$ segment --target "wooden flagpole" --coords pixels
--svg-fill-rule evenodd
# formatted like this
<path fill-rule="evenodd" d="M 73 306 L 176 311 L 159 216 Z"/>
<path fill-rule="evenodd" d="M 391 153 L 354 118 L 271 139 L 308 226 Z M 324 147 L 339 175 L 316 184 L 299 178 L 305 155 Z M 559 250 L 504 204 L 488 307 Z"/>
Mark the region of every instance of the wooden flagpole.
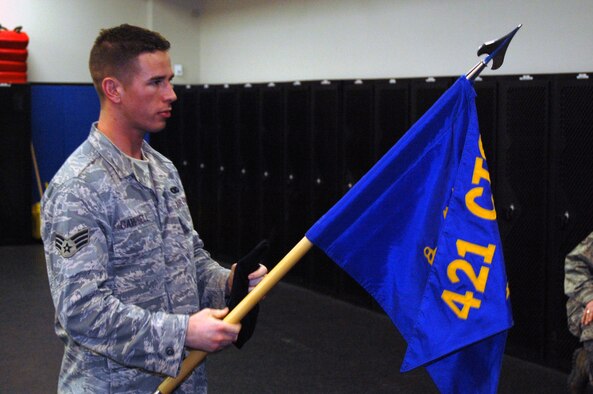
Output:
<path fill-rule="evenodd" d="M 239 323 L 289 271 L 314 245 L 304 236 L 293 248 L 264 278 L 234 309 L 229 312 L 223 321 L 234 324 Z M 206 357 L 208 353 L 204 351 L 196 350 L 192 350 L 183 362 L 179 374 L 174 378 L 169 377 L 163 380 L 154 394 L 170 394 Z"/>

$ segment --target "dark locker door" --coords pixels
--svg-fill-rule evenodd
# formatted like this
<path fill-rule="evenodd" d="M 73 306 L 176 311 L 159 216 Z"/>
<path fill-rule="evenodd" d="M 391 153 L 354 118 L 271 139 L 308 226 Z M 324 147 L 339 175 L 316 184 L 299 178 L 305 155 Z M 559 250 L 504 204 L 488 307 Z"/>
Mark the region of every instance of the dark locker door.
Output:
<path fill-rule="evenodd" d="M 374 164 L 374 151 L 373 147 L 374 137 L 373 117 L 374 113 L 374 91 L 372 82 L 358 80 L 343 82 L 342 93 L 342 121 L 340 145 L 340 194 L 344 195 L 355 185 Z M 338 291 L 340 298 L 366 306 L 372 305 L 372 297 L 345 272 L 341 270 L 339 278 L 339 286 Z"/>
<path fill-rule="evenodd" d="M 215 229 L 216 244 L 218 252 L 226 258 L 233 259 L 239 255 L 240 228 L 239 223 L 241 217 L 239 196 L 241 192 L 239 175 L 241 170 L 239 154 L 239 87 L 226 85 L 217 90 L 217 117 L 220 160 L 216 165 L 215 171 L 216 175 L 215 182 L 216 186 Z"/>
<path fill-rule="evenodd" d="M 545 338 L 545 314 L 547 250 L 548 158 L 549 114 L 549 83 L 547 79 L 535 80 L 521 80 L 514 78 L 501 81 L 499 85 L 499 117 L 500 123 L 497 148 L 497 164 L 496 201 L 514 319 L 514 326 L 510 331 L 506 349 L 510 354 L 541 361 L 543 357 L 543 345 Z"/>
<path fill-rule="evenodd" d="M 217 204 L 216 205 L 218 170 L 220 163 L 220 153 L 217 123 L 217 89 L 207 85 L 198 87 L 197 130 L 196 140 L 197 148 L 195 163 L 196 167 L 195 180 L 195 188 L 197 208 L 197 213 L 194 217 L 194 225 L 205 244 L 205 249 L 214 251 L 216 247 L 215 236 Z"/>
<path fill-rule="evenodd" d="M 258 237 L 268 239 L 270 243 L 270 249 L 265 261 L 268 268 L 273 267 L 285 254 L 283 246 L 283 216 L 285 208 L 283 202 L 285 173 L 284 162 L 285 109 L 283 89 L 281 85 L 269 84 L 260 90 L 261 100 L 261 119 L 259 137 L 260 148 L 258 162 L 258 205 L 257 222 L 259 226 L 258 231 Z"/>
<path fill-rule="evenodd" d="M 394 80 L 377 81 L 375 85 L 374 124 L 374 142 L 373 146 L 374 156 L 374 162 L 378 161 L 387 151 L 391 149 L 402 136 L 406 133 L 410 126 L 410 104 L 409 85 L 408 81 Z"/>
<path fill-rule="evenodd" d="M 261 154 L 260 137 L 260 117 L 261 113 L 260 86 L 248 84 L 239 88 L 239 129 L 238 133 L 239 149 L 239 189 L 237 194 L 239 205 L 239 214 L 236 224 L 239 230 L 239 254 L 245 254 L 260 241 L 259 234 L 261 217 L 259 217 L 258 204 L 258 193 L 261 188 L 261 171 L 258 160 Z"/>
<path fill-rule="evenodd" d="M 550 264 L 548 268 L 547 299 L 547 331 L 546 352 L 547 364 L 569 371 L 572 352 L 578 345 L 578 341 L 568 331 L 566 321 L 564 287 L 564 259 L 571 250 L 593 230 L 593 173 L 593 81 L 572 75 L 554 78 L 552 93 L 552 128 L 550 144 L 550 244 Z"/>
<path fill-rule="evenodd" d="M 354 82 L 344 82 L 343 87 L 343 99 L 341 147 L 341 158 L 340 162 L 341 178 L 340 193 L 344 194 L 374 165 L 373 152 L 374 131 L 373 126 L 373 84 L 359 80 Z"/>
<path fill-rule="evenodd" d="M 313 220 L 310 209 L 311 169 L 311 104 L 310 85 L 296 82 L 285 87 L 284 93 L 285 99 L 285 138 L 284 142 L 285 170 L 284 186 L 285 190 L 283 201 L 285 207 L 283 218 L 283 249 L 285 254 L 293 248 L 305 234 L 308 228 L 313 224 Z M 287 275 L 287 279 L 294 283 L 304 284 L 311 258 L 311 254 L 307 254 Z"/>
<path fill-rule="evenodd" d="M 310 212 L 314 221 L 318 219 L 337 202 L 340 196 L 339 148 L 340 140 L 340 103 L 341 87 L 339 82 L 323 81 L 311 85 L 311 160 L 310 199 L 311 203 Z M 321 291 L 332 293 L 337 291 L 341 269 L 317 248 L 310 252 L 312 258 L 306 261 L 308 270 L 306 275 L 309 286 Z"/>
<path fill-rule="evenodd" d="M 0 179 L 3 191 L 0 200 L 0 244 L 26 243 L 32 240 L 31 200 L 32 166 L 29 146 L 31 133 L 30 122 L 30 85 L 13 85 L 11 86 L 0 86 L 0 165 L 2 169 L 0 173 Z"/>
<path fill-rule="evenodd" d="M 424 115 L 424 114 L 452 84 L 453 80 L 450 78 L 428 78 L 426 79 L 416 79 L 411 81 L 411 87 L 410 91 L 411 97 L 411 102 L 410 115 L 412 123 L 414 123 Z"/>
<path fill-rule="evenodd" d="M 178 127 L 179 138 L 174 142 L 178 145 L 175 148 L 180 152 L 175 162 L 182 180 L 192 217 L 194 221 L 198 218 L 197 184 L 196 173 L 197 175 L 198 144 L 198 89 L 188 85 L 178 89 L 179 112 L 181 116 L 179 120 Z"/>

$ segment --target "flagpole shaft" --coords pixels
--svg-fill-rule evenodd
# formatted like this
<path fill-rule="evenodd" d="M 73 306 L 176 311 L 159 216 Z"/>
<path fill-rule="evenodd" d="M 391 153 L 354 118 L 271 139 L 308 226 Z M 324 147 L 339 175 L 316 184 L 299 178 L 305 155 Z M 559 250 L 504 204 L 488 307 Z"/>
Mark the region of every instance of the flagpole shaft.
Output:
<path fill-rule="evenodd" d="M 466 79 L 470 81 L 474 81 L 475 78 L 479 76 L 479 75 L 483 70 L 486 66 L 486 65 L 487 64 L 482 61 L 481 61 L 475 65 L 466 75 Z"/>
<path fill-rule="evenodd" d="M 290 270 L 311 248 L 314 245 L 304 236 L 293 248 L 263 279 L 236 307 L 231 310 L 223 320 L 229 323 L 235 324 L 240 322 Z M 206 357 L 208 353 L 200 350 L 192 350 L 182 363 L 179 374 L 174 378 L 169 377 L 163 380 L 154 394 L 170 394 Z"/>

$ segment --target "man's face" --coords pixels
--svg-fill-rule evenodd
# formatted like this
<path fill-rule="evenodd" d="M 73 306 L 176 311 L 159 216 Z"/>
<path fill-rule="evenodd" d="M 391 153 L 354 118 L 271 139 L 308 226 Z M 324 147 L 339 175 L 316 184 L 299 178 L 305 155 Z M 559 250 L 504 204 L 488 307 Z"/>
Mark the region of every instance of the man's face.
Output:
<path fill-rule="evenodd" d="M 158 132 L 166 126 L 166 121 L 171 115 L 171 104 L 177 99 L 171 81 L 173 77 L 169 54 L 162 51 L 157 51 L 152 53 L 144 53 L 138 56 L 136 64 L 130 76 L 124 84 L 121 103 L 123 117 L 127 127 L 131 131 L 136 131 L 142 134 L 146 132 Z"/>

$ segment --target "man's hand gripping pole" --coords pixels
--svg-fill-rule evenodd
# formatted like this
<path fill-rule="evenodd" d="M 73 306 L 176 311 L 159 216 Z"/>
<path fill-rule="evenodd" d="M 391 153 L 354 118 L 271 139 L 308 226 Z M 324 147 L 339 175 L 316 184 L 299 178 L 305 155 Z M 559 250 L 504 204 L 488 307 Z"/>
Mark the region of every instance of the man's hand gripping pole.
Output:
<path fill-rule="evenodd" d="M 311 248 L 313 244 L 304 236 L 293 248 L 264 278 L 235 308 L 231 310 L 223 320 L 229 323 L 235 324 L 240 322 L 290 270 Z M 200 350 L 192 350 L 183 362 L 180 369 L 180 373 L 174 378 L 169 377 L 164 380 L 153 394 L 170 394 L 206 357 L 208 353 Z"/>

